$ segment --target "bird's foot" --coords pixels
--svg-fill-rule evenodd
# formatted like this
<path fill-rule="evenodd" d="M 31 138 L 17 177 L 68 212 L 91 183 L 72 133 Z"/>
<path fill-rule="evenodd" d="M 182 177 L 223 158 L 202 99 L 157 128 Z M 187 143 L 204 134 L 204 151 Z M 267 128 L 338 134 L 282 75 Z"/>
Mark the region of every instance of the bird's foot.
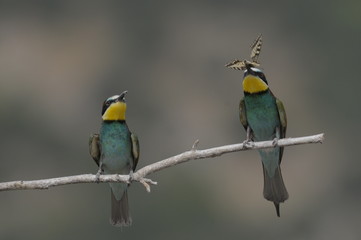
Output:
<path fill-rule="evenodd" d="M 96 183 L 99 183 L 100 181 L 100 176 L 103 172 L 103 171 L 100 167 L 96 174 Z"/>
<path fill-rule="evenodd" d="M 273 147 L 277 147 L 278 145 L 278 141 L 279 139 L 278 138 L 274 138 L 272 141 L 272 143 Z"/>
<path fill-rule="evenodd" d="M 130 170 L 129 175 L 129 185 L 134 179 L 134 174 L 133 170 Z"/>
<path fill-rule="evenodd" d="M 245 148 L 252 148 L 254 145 L 253 141 L 250 139 L 248 138 L 241 143 L 243 144 Z"/>

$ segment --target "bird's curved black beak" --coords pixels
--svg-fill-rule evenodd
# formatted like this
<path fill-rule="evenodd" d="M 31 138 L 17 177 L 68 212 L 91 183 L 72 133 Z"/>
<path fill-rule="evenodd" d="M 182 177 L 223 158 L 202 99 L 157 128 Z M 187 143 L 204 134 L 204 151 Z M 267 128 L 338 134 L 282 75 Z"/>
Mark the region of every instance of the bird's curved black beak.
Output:
<path fill-rule="evenodd" d="M 126 102 L 125 101 L 125 97 L 128 92 L 127 90 L 123 92 L 122 92 L 119 96 L 117 100 L 120 101 Z"/>
<path fill-rule="evenodd" d="M 255 75 L 254 71 L 250 68 L 253 66 L 246 61 L 244 63 L 248 74 Z"/>

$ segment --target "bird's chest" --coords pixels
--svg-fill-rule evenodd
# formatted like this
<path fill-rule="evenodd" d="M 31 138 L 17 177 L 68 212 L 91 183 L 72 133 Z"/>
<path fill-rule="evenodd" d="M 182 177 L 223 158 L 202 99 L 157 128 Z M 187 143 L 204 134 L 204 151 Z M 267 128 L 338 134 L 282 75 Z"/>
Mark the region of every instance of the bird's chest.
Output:
<path fill-rule="evenodd" d="M 100 133 L 101 153 L 102 151 L 101 158 L 102 162 L 105 173 L 129 173 L 130 167 L 132 157 L 131 154 L 131 141 L 130 134 L 129 130 L 125 124 L 117 123 L 109 124 L 109 123 L 102 126 Z"/>
<path fill-rule="evenodd" d="M 275 98 L 269 93 L 264 94 L 246 95 L 244 99 L 245 99 L 245 105 L 246 111 L 247 121 L 249 125 L 252 130 L 255 140 L 269 140 L 275 138 L 275 130 L 280 124 L 278 111 Z"/>

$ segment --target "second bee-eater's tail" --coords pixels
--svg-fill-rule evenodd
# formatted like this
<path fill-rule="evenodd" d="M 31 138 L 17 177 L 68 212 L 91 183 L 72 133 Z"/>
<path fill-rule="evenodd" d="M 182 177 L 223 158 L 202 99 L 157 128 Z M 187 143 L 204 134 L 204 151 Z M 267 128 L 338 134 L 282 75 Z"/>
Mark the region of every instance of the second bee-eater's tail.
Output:
<path fill-rule="evenodd" d="M 284 184 L 281 172 L 280 166 L 279 165 L 276 169 L 274 174 L 272 178 L 271 176 L 270 178 L 263 165 L 264 181 L 264 188 L 263 192 L 264 198 L 274 203 L 278 217 L 280 217 L 280 215 L 279 204 L 283 202 L 288 199 L 288 193 Z"/>
<path fill-rule="evenodd" d="M 111 189 L 111 216 L 110 223 L 115 226 L 118 227 L 126 226 L 130 226 L 132 221 L 129 212 L 128 198 L 127 194 L 127 190 L 126 189 L 122 197 L 119 201 L 115 198 L 113 191 Z"/>

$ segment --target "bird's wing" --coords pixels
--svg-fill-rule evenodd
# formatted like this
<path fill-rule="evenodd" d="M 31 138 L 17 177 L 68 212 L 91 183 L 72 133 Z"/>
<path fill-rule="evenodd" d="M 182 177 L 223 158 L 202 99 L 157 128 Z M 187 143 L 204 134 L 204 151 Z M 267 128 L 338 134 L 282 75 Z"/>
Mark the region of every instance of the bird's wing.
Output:
<path fill-rule="evenodd" d="M 139 144 L 138 137 L 135 135 L 137 134 L 131 133 L 132 148 L 133 162 L 133 170 L 134 172 L 138 163 L 140 150 L 139 149 Z"/>
<path fill-rule="evenodd" d="M 89 138 L 89 152 L 91 156 L 97 165 L 99 166 L 100 160 L 101 151 L 100 147 L 99 138 L 99 134 L 92 134 Z"/>
<path fill-rule="evenodd" d="M 284 106 L 282 102 L 278 99 L 276 99 L 276 102 L 278 110 L 281 126 L 281 138 L 284 138 L 286 134 L 287 122 L 286 114 Z"/>
<path fill-rule="evenodd" d="M 245 105 L 244 98 L 241 98 L 239 106 L 239 115 L 241 123 L 246 130 L 247 131 L 248 124 L 246 114 L 246 110 Z"/>
<path fill-rule="evenodd" d="M 276 102 L 278 110 L 280 121 L 281 126 L 280 129 L 280 136 L 281 138 L 285 138 L 286 134 L 287 123 L 287 119 L 285 109 L 283 104 L 280 100 L 276 98 Z M 280 150 L 280 156 L 279 161 L 281 162 L 283 154 L 283 147 L 281 147 Z"/>

